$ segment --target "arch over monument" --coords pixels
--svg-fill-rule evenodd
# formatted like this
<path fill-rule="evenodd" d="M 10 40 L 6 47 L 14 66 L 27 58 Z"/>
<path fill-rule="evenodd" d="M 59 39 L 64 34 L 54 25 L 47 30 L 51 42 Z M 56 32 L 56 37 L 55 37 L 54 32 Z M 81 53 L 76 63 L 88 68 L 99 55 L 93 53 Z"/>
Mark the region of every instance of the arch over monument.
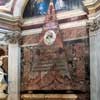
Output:
<path fill-rule="evenodd" d="M 16 17 L 21 17 L 24 9 L 28 1 L 29 0 L 10 0 L 7 2 L 5 1 L 4 3 L 4 0 L 0 0 L 1 1 L 0 10 L 1 14 L 5 16 Z"/>
<path fill-rule="evenodd" d="M 11 17 L 15 18 L 13 17 L 22 18 L 23 17 L 23 13 L 25 9 L 28 2 L 28 0 L 7 0 L 9 1 L 0 0 L 0 16 L 2 16 L 6 18 Z M 86 6 L 92 5 L 98 1 L 99 0 L 84 0 L 83 2 L 85 7 Z"/>

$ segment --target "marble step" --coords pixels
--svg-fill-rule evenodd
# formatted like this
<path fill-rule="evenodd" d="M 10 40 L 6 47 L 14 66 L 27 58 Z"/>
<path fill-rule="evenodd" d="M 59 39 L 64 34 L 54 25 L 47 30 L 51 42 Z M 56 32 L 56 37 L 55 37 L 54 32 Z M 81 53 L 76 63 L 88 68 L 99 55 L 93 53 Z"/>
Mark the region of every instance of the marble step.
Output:
<path fill-rule="evenodd" d="M 75 94 L 25 94 L 21 95 L 21 100 L 77 100 L 78 96 Z"/>

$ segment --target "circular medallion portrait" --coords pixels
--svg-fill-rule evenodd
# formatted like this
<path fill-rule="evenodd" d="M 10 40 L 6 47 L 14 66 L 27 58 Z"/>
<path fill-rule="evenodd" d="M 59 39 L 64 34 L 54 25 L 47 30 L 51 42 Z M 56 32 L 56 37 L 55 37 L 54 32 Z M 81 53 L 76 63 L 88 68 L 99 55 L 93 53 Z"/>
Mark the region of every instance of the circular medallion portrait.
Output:
<path fill-rule="evenodd" d="M 52 30 L 50 30 L 46 32 L 44 36 L 44 43 L 47 45 L 52 45 L 55 41 L 56 37 L 56 33 Z"/>

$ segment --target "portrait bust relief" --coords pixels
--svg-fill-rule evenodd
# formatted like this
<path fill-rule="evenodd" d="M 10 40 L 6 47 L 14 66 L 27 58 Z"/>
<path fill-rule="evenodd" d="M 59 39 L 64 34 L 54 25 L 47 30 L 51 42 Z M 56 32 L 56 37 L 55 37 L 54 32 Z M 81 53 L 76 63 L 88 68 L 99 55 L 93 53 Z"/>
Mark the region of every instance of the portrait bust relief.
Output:
<path fill-rule="evenodd" d="M 44 38 L 44 43 L 47 45 L 51 45 L 55 42 L 56 38 L 56 34 L 53 30 L 49 30 L 45 33 Z"/>

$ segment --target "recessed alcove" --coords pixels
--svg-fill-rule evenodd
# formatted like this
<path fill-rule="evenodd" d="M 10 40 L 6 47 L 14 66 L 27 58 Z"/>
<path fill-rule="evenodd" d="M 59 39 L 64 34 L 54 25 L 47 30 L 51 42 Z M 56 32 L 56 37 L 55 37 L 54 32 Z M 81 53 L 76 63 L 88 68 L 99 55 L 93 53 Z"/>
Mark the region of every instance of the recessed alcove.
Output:
<path fill-rule="evenodd" d="M 92 100 L 100 100 L 99 93 L 99 74 L 100 70 L 99 65 L 100 59 L 99 55 L 100 47 L 99 43 L 100 39 L 99 32 L 100 34 L 99 28 L 100 28 L 98 23 L 96 23 L 100 21 L 95 22 L 99 16 L 100 5 L 99 1 L 95 0 L 81 0 L 54 0 L 54 5 L 56 12 L 56 16 L 58 23 L 59 27 L 58 31 L 54 30 L 53 35 L 57 32 L 61 33 L 62 41 L 64 45 L 64 49 L 57 49 L 55 45 L 51 48 L 43 46 L 37 45 L 40 39 L 44 39 L 43 34 L 44 36 L 45 31 L 43 31 L 46 22 L 45 19 L 49 3 L 50 0 L 44 0 L 47 4 L 47 6 L 43 12 L 35 12 L 38 11 L 36 4 L 34 6 L 34 1 L 41 1 L 41 3 L 38 7 L 43 7 L 43 0 L 0 0 L 0 33 L 4 32 L 6 37 L 3 42 L 0 38 L 0 44 L 4 43 L 5 47 L 7 46 L 7 50 L 8 54 L 0 50 L 0 56 L 8 55 L 8 59 L 4 59 L 4 66 L 7 66 L 6 72 L 8 72 L 8 100 L 20 100 L 22 97 L 22 100 L 79 100 L 90 100 L 90 95 Z M 58 70 L 63 70 L 65 61 L 69 64 L 66 66 L 69 70 L 71 78 L 67 75 L 67 77 L 63 77 L 67 71 L 63 72 Z M 67 1 L 66 7 L 63 5 L 60 9 L 55 6 L 56 1 Z M 54 60 L 48 59 L 48 56 L 54 59 L 55 55 L 61 57 L 64 52 L 66 53 L 67 57 L 63 57 L 59 61 L 56 56 L 56 61 Z M 35 65 L 40 59 L 39 66 Z M 5 37 L 1 33 L 0 37 Z M 11 39 L 14 41 L 9 42 L 9 39 Z M 88 21 L 91 24 L 87 26 Z M 53 66 L 50 70 L 50 68 L 53 63 Z M 50 27 L 51 24 L 46 25 Z M 90 26 L 93 27 L 89 30 Z M 8 30 L 5 33 L 6 28 Z M 58 2 L 60 4 L 64 4 L 59 2 Z M 41 36 L 41 31 L 43 33 Z M 64 60 L 64 63 L 62 59 L 63 58 Z M 41 56 L 39 57 L 36 56 Z"/>

